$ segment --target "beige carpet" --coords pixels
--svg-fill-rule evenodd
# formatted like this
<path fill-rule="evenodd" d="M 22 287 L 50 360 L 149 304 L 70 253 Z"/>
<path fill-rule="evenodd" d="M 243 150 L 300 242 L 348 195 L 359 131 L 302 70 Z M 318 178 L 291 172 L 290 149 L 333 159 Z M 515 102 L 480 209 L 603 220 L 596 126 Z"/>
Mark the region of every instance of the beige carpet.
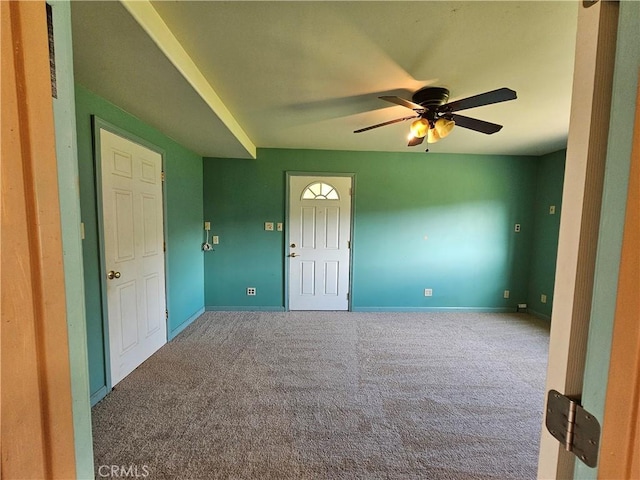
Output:
<path fill-rule="evenodd" d="M 96 473 L 97 478 L 113 465 L 147 474 L 146 478 L 224 479 L 535 479 L 543 403 L 549 331 L 547 323 L 525 314 L 483 314 L 463 313 L 211 312 L 204 315 L 125 379 L 92 410 Z"/>

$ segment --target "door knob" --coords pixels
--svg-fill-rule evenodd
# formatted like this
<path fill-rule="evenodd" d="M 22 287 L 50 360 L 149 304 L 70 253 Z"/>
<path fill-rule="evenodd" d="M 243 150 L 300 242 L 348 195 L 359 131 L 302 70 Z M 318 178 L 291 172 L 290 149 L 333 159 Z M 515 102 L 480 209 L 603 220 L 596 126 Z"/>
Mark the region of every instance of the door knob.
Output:
<path fill-rule="evenodd" d="M 295 253 L 292 253 L 287 256 L 291 257 L 295 257 L 299 256 Z"/>
<path fill-rule="evenodd" d="M 112 270 L 107 273 L 107 277 L 108 279 L 112 279 L 116 278 L 117 279 L 121 277 L 121 273 L 120 272 L 116 272 Z"/>

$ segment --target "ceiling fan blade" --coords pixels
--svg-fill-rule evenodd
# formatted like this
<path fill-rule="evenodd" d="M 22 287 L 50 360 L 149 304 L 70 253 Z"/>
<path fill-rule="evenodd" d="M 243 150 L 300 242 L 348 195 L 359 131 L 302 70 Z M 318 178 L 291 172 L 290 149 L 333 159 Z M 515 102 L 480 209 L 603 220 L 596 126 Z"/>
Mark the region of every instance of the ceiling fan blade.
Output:
<path fill-rule="evenodd" d="M 483 133 L 488 134 L 492 134 L 497 132 L 502 129 L 502 125 L 500 125 L 481 120 L 460 115 L 456 114 L 447 115 L 447 118 L 451 117 L 454 121 L 456 126 L 462 127 Z"/>
<path fill-rule="evenodd" d="M 389 125 L 420 117 L 417 115 L 413 116 L 405 117 L 389 121 L 359 129 L 354 131 L 353 133 L 359 133 L 363 132 L 380 127 Z"/>
<path fill-rule="evenodd" d="M 413 137 L 409 140 L 408 145 L 409 146 L 415 146 L 419 145 L 424 142 L 424 137 Z"/>
<path fill-rule="evenodd" d="M 502 88 L 449 103 L 448 103 L 439 108 L 439 111 L 453 112 L 502 102 L 512 100 L 517 98 L 516 92 L 508 88 Z"/>
<path fill-rule="evenodd" d="M 408 108 L 421 113 L 425 111 L 425 109 L 423 106 L 397 96 L 381 96 L 380 99 Z"/>

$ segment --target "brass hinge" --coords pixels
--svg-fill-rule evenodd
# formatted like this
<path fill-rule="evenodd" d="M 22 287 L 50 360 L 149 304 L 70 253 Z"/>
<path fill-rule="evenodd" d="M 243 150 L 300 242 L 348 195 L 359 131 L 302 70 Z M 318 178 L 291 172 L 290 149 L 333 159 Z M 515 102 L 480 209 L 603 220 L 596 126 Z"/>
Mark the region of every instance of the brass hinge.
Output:
<path fill-rule="evenodd" d="M 161 173 L 161 181 L 164 182 L 165 180 L 165 173 L 163 170 Z"/>
<path fill-rule="evenodd" d="M 571 399 L 552 389 L 548 394 L 545 424 L 550 433 L 564 446 L 567 451 L 571 452 L 587 465 L 592 468 L 597 465 L 600 434 L 600 425 L 597 419 L 583 408 L 578 401 Z"/>

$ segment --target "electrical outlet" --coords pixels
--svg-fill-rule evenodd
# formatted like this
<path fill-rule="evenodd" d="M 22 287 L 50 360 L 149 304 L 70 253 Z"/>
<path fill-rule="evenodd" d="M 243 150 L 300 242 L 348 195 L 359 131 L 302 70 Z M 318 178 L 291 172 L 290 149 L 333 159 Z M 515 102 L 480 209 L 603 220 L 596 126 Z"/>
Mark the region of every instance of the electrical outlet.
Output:
<path fill-rule="evenodd" d="M 508 299 L 510 296 L 510 291 L 508 290 L 504 290 L 503 298 Z"/>
<path fill-rule="evenodd" d="M 256 294 L 256 288 L 254 287 L 247 287 L 246 291 L 248 296 L 255 296 Z"/>
<path fill-rule="evenodd" d="M 210 222 L 204 222 L 204 230 L 206 231 L 210 231 L 211 225 L 210 227 Z"/>
<path fill-rule="evenodd" d="M 546 304 L 547 302 L 547 295 L 545 294 L 541 294 L 541 295 L 540 299 L 541 303 Z"/>
<path fill-rule="evenodd" d="M 219 236 L 213 236 L 212 239 L 212 243 L 217 245 L 218 243 L 219 245 Z"/>
<path fill-rule="evenodd" d="M 514 230 L 517 234 L 518 233 L 521 231 L 521 225 L 519 224 L 515 224 Z"/>
<path fill-rule="evenodd" d="M 264 226 L 264 230 L 267 231 L 274 231 L 274 223 L 272 222 L 265 222 Z"/>
<path fill-rule="evenodd" d="M 554 215 L 556 212 L 556 207 L 555 205 L 551 205 L 549 208 L 549 213 L 550 215 Z"/>
<path fill-rule="evenodd" d="M 432 290 L 433 289 L 424 289 L 424 296 L 427 297 L 431 297 L 433 293 Z"/>

